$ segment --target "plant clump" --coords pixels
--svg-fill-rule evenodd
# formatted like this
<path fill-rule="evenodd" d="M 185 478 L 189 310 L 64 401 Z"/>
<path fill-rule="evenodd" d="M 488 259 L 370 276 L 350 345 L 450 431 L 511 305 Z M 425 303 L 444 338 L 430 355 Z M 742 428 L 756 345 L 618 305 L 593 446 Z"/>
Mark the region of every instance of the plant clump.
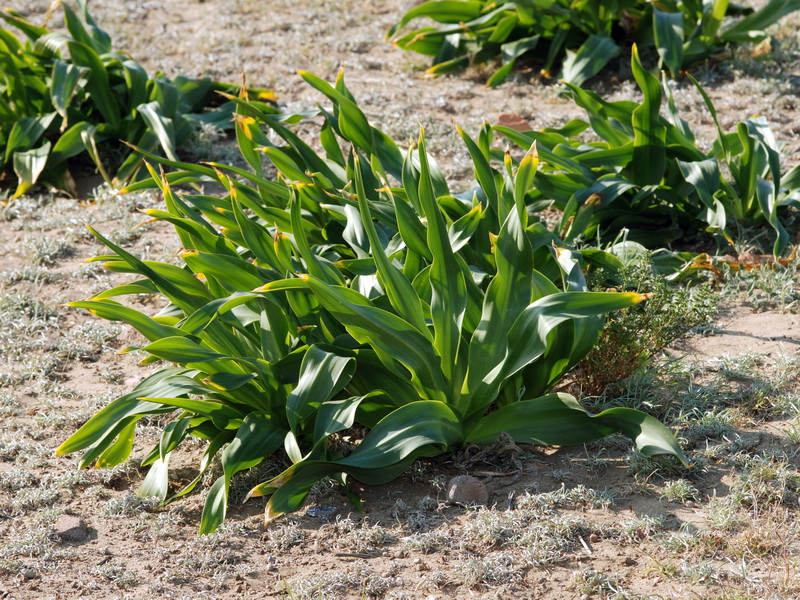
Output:
<path fill-rule="evenodd" d="M 659 67 L 665 67 L 674 76 L 697 63 L 717 55 L 730 45 L 762 42 L 769 38 L 765 29 L 797 9 L 797 4 L 786 0 L 772 0 L 757 10 L 722 0 L 703 2 L 696 0 L 668 0 L 657 4 L 643 0 L 622 0 L 611 4 L 598 0 L 577 3 L 561 0 L 546 2 L 497 2 L 490 0 L 430 0 L 412 8 L 390 29 L 388 36 L 398 47 L 432 57 L 433 65 L 427 73 L 440 74 L 461 70 L 470 65 L 499 58 L 501 65 L 487 81 L 487 85 L 497 86 L 509 76 L 518 60 L 535 56 L 543 59 L 542 76 L 549 77 L 558 74 L 558 78 L 577 86 L 597 74 L 615 57 L 634 42 L 654 51 L 659 60 Z M 423 27 L 403 33 L 404 28 L 413 21 L 424 18 L 433 20 L 437 25 Z"/>
<path fill-rule="evenodd" d="M 427 151 L 424 133 L 406 153 L 367 120 L 340 76 L 333 85 L 302 71 L 301 76 L 334 104 L 320 111 L 325 121 L 320 133 L 322 156 L 242 91 L 235 101 L 237 138 L 249 170 L 216 163 L 193 165 L 142 153 L 174 170 L 128 187 L 128 191 L 159 185 L 167 210 L 147 209 L 149 217 L 173 224 L 181 241 L 183 266 L 140 259 L 91 229 L 112 253 L 98 257 L 110 270 L 137 274 L 137 279 L 73 304 L 106 319 L 124 321 L 144 335 L 145 362 L 171 362 L 99 412 L 59 448 L 58 453 L 84 451 L 79 465 L 114 466 L 131 455 L 138 420 L 177 411 L 142 464 L 151 468 L 138 493 L 163 502 L 190 493 L 218 457 L 223 470 L 209 490 L 201 521 L 201 533 L 212 532 L 225 518 L 232 477 L 282 451 L 292 463 L 284 472 L 252 488 L 250 496 L 269 495 L 267 519 L 298 509 L 317 480 L 331 476 L 359 503 L 349 481 L 375 485 L 394 479 L 418 458 L 436 456 L 472 444 L 491 443 L 504 431 L 518 442 L 567 445 L 591 441 L 621 430 L 646 454 L 668 453 L 684 458 L 671 433 L 657 420 L 635 409 L 616 407 L 592 416 L 571 396 L 550 391 L 587 353 L 601 334 L 604 314 L 641 303 L 647 296 L 637 292 L 590 292 L 581 264 L 587 261 L 619 266 L 612 254 L 571 250 L 529 214 L 530 194 L 539 163 L 535 145 L 516 166 L 508 154 L 499 170 L 490 165 L 486 133 L 477 142 L 460 132 L 474 160 L 478 187 L 455 195 Z M 197 479 L 170 495 L 169 466 L 171 452 L 187 437 L 208 440 Z M 152 317 L 118 302 L 117 297 L 159 293 L 168 305 Z M 222 197 L 175 193 L 172 182 L 216 182 L 227 191 Z M 330 442 L 345 430 L 365 432 L 355 448 Z M 281 175 L 277 180 L 267 178 L 261 158 L 266 155 Z M 275 145 L 260 127 L 266 126 L 283 143 Z"/>
<path fill-rule="evenodd" d="M 202 125 L 227 128 L 233 108 L 215 92 L 232 92 L 235 86 L 205 79 L 196 80 L 180 76 L 171 80 L 161 75 L 151 76 L 132 58 L 114 50 L 111 37 L 94 22 L 87 8 L 87 0 L 76 0 L 77 10 L 61 1 L 67 32 L 59 32 L 35 25 L 10 8 L 0 12 L 0 18 L 23 34 L 21 39 L 5 28 L 0 36 L 0 149 L 0 181 L 16 183 L 13 199 L 19 197 L 37 184 L 76 193 L 76 180 L 81 168 L 76 159 L 88 157 L 107 182 L 129 180 L 136 177 L 143 165 L 141 157 L 122 144 L 132 144 L 173 159 L 180 148 Z M 253 90 L 264 100 L 271 100 L 274 96 L 267 90 Z M 275 110 L 268 103 L 260 102 L 261 110 Z"/>

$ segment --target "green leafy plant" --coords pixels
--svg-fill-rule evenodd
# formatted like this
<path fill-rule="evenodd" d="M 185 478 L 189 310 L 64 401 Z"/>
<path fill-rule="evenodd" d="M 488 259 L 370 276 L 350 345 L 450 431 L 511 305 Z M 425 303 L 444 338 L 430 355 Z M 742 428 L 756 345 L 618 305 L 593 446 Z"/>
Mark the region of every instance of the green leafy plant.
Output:
<path fill-rule="evenodd" d="M 147 210 L 149 217 L 173 223 L 182 243 L 184 267 L 140 260 L 96 233 L 114 254 L 98 257 L 112 270 L 135 273 L 143 278 L 72 304 L 108 319 L 127 321 L 147 339 L 145 361 L 165 360 L 181 366 L 163 368 L 97 414 L 59 448 L 59 454 L 84 450 L 80 465 L 113 465 L 130 455 L 136 423 L 146 415 L 179 411 L 143 463 L 153 465 L 139 493 L 167 500 L 169 455 L 188 434 L 210 440 L 197 479 L 172 498 L 192 490 L 217 454 L 224 473 L 209 490 L 200 531 L 211 532 L 224 520 L 231 477 L 273 455 L 281 447 L 293 464 L 279 476 L 253 488 L 251 496 L 269 495 L 268 519 L 300 507 L 314 482 L 325 476 L 377 485 L 395 478 L 417 458 L 451 452 L 468 443 L 491 443 L 504 431 L 520 442 L 568 445 L 597 439 L 619 430 L 629 435 L 643 453 L 683 455 L 670 432 L 653 417 L 622 407 L 590 416 L 572 396 L 549 391 L 591 349 L 601 332 L 604 314 L 642 302 L 646 294 L 589 292 L 581 267 L 582 256 L 567 249 L 539 223 L 528 223 L 526 200 L 538 166 L 534 147 L 515 169 L 509 156 L 498 173 L 482 153 L 475 159 L 483 187 L 454 197 L 426 149 L 424 136 L 406 154 L 367 121 L 340 76 L 334 86 L 306 72 L 300 75 L 333 102 L 333 110 L 320 109 L 326 121 L 320 132 L 323 158 L 282 123 L 242 97 L 236 98 L 239 147 L 253 172 L 217 164 L 197 165 L 161 160 L 176 170 L 155 179 L 165 196 L 166 210 Z M 161 293 L 170 303 L 157 317 L 149 317 L 114 300 L 118 295 Z M 212 180 L 228 189 L 223 197 L 175 194 L 169 183 Z M 354 448 L 333 439 L 356 424 L 369 431 Z M 281 174 L 276 181 L 265 178 L 260 154 L 265 154 Z M 598 264 L 620 264 L 612 255 L 596 251 L 590 259 Z M 279 147 L 269 142 L 259 121 L 286 143 Z M 462 131 L 467 146 L 480 147 Z M 340 141 L 351 144 L 348 152 L 341 152 Z"/>
<path fill-rule="evenodd" d="M 79 155 L 87 155 L 107 182 L 134 178 L 143 164 L 141 157 L 120 144 L 121 140 L 174 159 L 178 150 L 201 122 L 227 127 L 232 113 L 232 105 L 218 106 L 217 110 L 203 111 L 221 100 L 216 91 L 233 91 L 234 86 L 202 79 L 152 77 L 134 60 L 113 50 L 111 39 L 93 20 L 87 9 L 87 0 L 77 0 L 78 12 L 62 2 L 67 33 L 53 32 L 33 24 L 9 8 L 0 13 L 0 18 L 23 33 L 25 39 L 19 39 L 8 29 L 0 29 L 0 150 L 0 180 L 16 182 L 15 198 L 37 183 L 61 189 L 75 190 L 69 161 Z M 260 90 L 264 99 L 272 98 L 268 91 Z M 262 110 L 276 110 L 263 103 Z"/>
<path fill-rule="evenodd" d="M 722 51 L 729 44 L 760 41 L 768 37 L 764 30 L 798 7 L 793 0 L 772 0 L 756 11 L 722 0 L 701 1 L 697 0 L 651 2 L 643 0 L 623 0 L 611 3 L 595 0 L 575 3 L 566 0 L 497 2 L 490 0 L 432 0 L 410 9 L 387 35 L 400 48 L 433 57 L 433 65 L 428 72 L 434 74 L 446 73 L 499 57 L 502 64 L 489 79 L 488 85 L 497 86 L 510 74 L 516 61 L 524 56 L 545 57 L 543 72 L 546 76 L 560 67 L 560 78 L 577 86 L 596 74 L 625 47 L 634 42 L 657 51 L 660 61 L 673 74 Z M 439 26 L 428 26 L 402 33 L 407 24 L 421 18 L 433 19 Z M 744 16 L 737 20 L 725 20 L 733 16 Z"/>
<path fill-rule="evenodd" d="M 621 260 L 624 267 L 607 274 L 603 269 L 592 272 L 589 277 L 590 289 L 606 289 L 610 286 L 625 291 L 653 293 L 652 299 L 629 310 L 612 313 L 607 319 L 598 342 L 576 369 L 574 379 L 585 395 L 599 395 L 605 392 L 614 392 L 612 386 L 631 376 L 661 350 L 693 329 L 710 323 L 717 314 L 717 300 L 707 281 L 696 285 L 677 284 L 662 272 L 671 261 L 665 261 L 664 251 L 652 253 L 639 244 L 629 241 L 621 241 L 609 247 L 607 251 Z"/>
<path fill-rule="evenodd" d="M 661 81 L 642 67 L 635 46 L 632 57 L 633 74 L 644 95 L 641 103 L 628 101 L 608 102 L 591 92 L 569 84 L 570 96 L 587 112 L 588 122 L 575 119 L 562 128 L 523 132 L 497 125 L 493 129 L 525 149 L 536 141 L 543 164 L 536 177 L 530 200 L 544 205 L 550 203 L 564 213 L 558 230 L 566 241 L 594 238 L 602 233 L 606 240 L 615 238 L 624 227 L 630 230 L 629 238 L 653 248 L 687 237 L 687 233 L 707 230 L 731 240 L 731 227 L 768 224 L 775 231 L 774 254 L 780 256 L 790 239 L 781 219 L 782 212 L 797 206 L 800 199 L 800 167 L 782 174 L 780 147 L 763 116 L 742 121 L 733 133 L 724 132 L 709 97 L 693 78 L 717 127 L 718 136 L 709 153 L 699 149 L 691 129 L 678 113 L 668 82 Z M 600 140 L 588 143 L 578 135 L 591 128 Z M 666 104 L 666 118 L 659 113 Z"/>

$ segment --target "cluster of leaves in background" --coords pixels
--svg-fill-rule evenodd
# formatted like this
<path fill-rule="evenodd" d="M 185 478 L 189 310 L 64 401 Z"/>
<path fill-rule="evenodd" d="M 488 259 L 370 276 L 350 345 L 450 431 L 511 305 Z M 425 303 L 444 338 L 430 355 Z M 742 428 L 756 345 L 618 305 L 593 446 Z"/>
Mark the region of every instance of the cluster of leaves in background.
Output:
<path fill-rule="evenodd" d="M 211 111 L 202 111 L 222 99 L 215 91 L 233 91 L 233 86 L 202 79 L 152 77 L 133 59 L 113 51 L 111 38 L 94 22 L 87 9 L 86 0 L 77 0 L 78 12 L 62 3 L 67 32 L 54 32 L 33 24 L 11 9 L 0 13 L 0 18 L 23 33 L 26 39 L 20 40 L 8 29 L 0 29 L 0 148 L 4 149 L 0 162 L 0 182 L 16 182 L 15 198 L 37 183 L 74 192 L 75 186 L 69 162 L 75 156 L 89 156 L 106 181 L 132 179 L 142 167 L 142 158 L 121 144 L 121 140 L 175 159 L 177 151 L 202 122 L 228 127 L 233 110 L 229 103 Z M 262 90 L 264 99 L 272 98 L 268 91 Z"/>
<path fill-rule="evenodd" d="M 740 122 L 734 132 L 724 133 L 708 95 L 694 79 L 716 125 L 718 136 L 709 152 L 701 151 L 690 127 L 679 115 L 667 80 L 661 81 L 642 67 L 635 46 L 632 57 L 632 71 L 644 97 L 642 103 L 628 101 L 608 102 L 592 92 L 569 84 L 569 92 L 576 103 L 587 111 L 588 121 L 574 120 L 559 129 L 524 132 L 498 125 L 493 129 L 525 149 L 536 141 L 545 166 L 537 174 L 532 198 L 542 204 L 551 203 L 563 213 L 558 231 L 565 241 L 601 237 L 612 239 L 627 227 L 630 239 L 654 249 L 705 230 L 732 241 L 732 229 L 747 225 L 768 225 L 775 230 L 774 255 L 781 256 L 791 239 L 780 216 L 790 207 L 797 207 L 800 200 L 800 167 L 782 174 L 780 146 L 763 116 Z M 590 127 L 601 141 L 587 143 L 580 135 Z M 665 104 L 667 117 L 660 115 Z"/>
<path fill-rule="evenodd" d="M 126 321 L 148 339 L 146 361 L 165 360 L 180 366 L 167 366 L 100 411 L 58 449 L 61 454 L 83 450 L 82 465 L 112 466 L 131 453 L 137 422 L 146 415 L 177 412 L 144 462 L 152 467 L 139 493 L 167 501 L 169 456 L 187 435 L 209 440 L 197 478 L 173 497 L 189 493 L 218 454 L 224 472 L 208 492 L 200 532 L 212 532 L 224 519 L 232 476 L 261 462 L 282 448 L 293 464 L 280 475 L 253 488 L 251 495 L 270 495 L 267 518 L 299 508 L 314 482 L 325 476 L 377 485 L 396 477 L 417 458 L 451 452 L 468 443 L 490 443 L 505 431 L 519 442 L 572 445 L 622 431 L 646 454 L 683 454 L 669 431 L 654 418 L 630 408 L 615 408 L 590 416 L 572 396 L 549 391 L 594 346 L 603 328 L 603 314 L 643 302 L 645 294 L 590 292 L 582 270 L 588 262 L 613 272 L 623 263 L 599 249 L 585 254 L 569 250 L 540 223 L 528 221 L 529 193 L 539 162 L 532 148 L 515 168 L 509 155 L 499 170 L 489 166 L 488 135 L 476 142 L 460 132 L 474 156 L 479 187 L 454 196 L 426 150 L 424 137 L 404 154 L 386 134 L 371 126 L 339 76 L 334 86 L 306 72 L 300 75 L 334 104 L 331 112 L 322 109 L 321 156 L 277 119 L 243 97 L 236 98 L 238 143 L 251 171 L 218 164 L 197 165 L 161 160 L 175 171 L 155 179 L 165 196 L 166 210 L 147 210 L 150 217 L 174 224 L 183 246 L 183 267 L 141 260 L 96 233 L 114 254 L 99 257 L 111 270 L 135 273 L 142 278 L 73 304 L 108 319 Z M 153 318 L 115 301 L 121 295 L 158 293 L 169 305 Z M 175 194 L 170 185 L 177 182 L 213 181 L 228 190 L 223 197 Z M 370 430 L 353 449 L 330 440 L 357 424 Z M 263 154 L 281 174 L 277 180 L 264 177 Z M 273 144 L 259 125 L 267 126 L 281 143 Z M 351 147 L 343 154 L 340 140 Z"/>
<path fill-rule="evenodd" d="M 389 36 L 399 48 L 434 57 L 429 73 L 447 73 L 499 57 L 502 64 L 488 80 L 488 85 L 498 85 L 510 74 L 516 61 L 523 56 L 544 59 L 543 73 L 549 77 L 551 72 L 560 71 L 560 78 L 577 86 L 596 74 L 614 57 L 633 43 L 656 50 L 662 64 L 674 75 L 679 71 L 720 52 L 730 44 L 761 41 L 768 37 L 764 29 L 798 8 L 795 0 L 771 0 L 757 11 L 722 0 L 665 0 L 658 2 L 643 0 L 588 0 L 577 2 L 566 0 L 543 0 L 499 2 L 495 0 L 432 0 L 409 10 L 390 31 Z M 428 18 L 440 24 L 401 33 L 407 24 L 419 18 Z M 726 17 L 744 17 L 729 22 Z"/>

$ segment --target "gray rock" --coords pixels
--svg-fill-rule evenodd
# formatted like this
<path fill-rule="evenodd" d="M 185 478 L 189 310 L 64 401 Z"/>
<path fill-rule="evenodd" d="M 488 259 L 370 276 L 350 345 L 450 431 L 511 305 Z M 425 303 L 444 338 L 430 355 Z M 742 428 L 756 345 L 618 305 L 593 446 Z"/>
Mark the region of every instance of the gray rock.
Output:
<path fill-rule="evenodd" d="M 87 540 L 89 535 L 87 528 L 81 519 L 77 517 L 69 515 L 61 515 L 55 525 L 55 532 L 62 541 L 71 542 L 81 542 Z"/>
<path fill-rule="evenodd" d="M 481 481 L 474 477 L 467 475 L 460 475 L 455 477 L 449 482 L 447 496 L 448 501 L 452 503 L 487 505 L 489 496 L 486 486 Z"/>

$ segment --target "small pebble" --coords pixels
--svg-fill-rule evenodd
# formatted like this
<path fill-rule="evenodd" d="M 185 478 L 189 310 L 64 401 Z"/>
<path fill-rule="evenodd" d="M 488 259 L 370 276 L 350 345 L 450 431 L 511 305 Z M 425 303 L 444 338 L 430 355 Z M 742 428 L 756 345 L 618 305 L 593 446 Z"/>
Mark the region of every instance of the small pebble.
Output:
<path fill-rule="evenodd" d="M 87 528 L 81 519 L 75 516 L 64 514 L 59 517 L 54 526 L 54 530 L 56 534 L 62 541 L 71 542 L 82 542 L 88 539 L 89 536 Z"/>
<path fill-rule="evenodd" d="M 36 578 L 37 576 L 36 572 L 33 569 L 29 568 L 24 568 L 20 571 L 20 575 L 26 580 L 30 580 Z"/>
<path fill-rule="evenodd" d="M 323 520 L 329 520 L 337 515 L 339 511 L 337 507 L 333 506 L 329 506 L 327 507 L 313 507 L 309 509 L 306 514 L 312 518 Z"/>
<path fill-rule="evenodd" d="M 450 503 L 487 505 L 489 496 L 486 486 L 481 481 L 474 477 L 467 475 L 459 475 L 450 480 L 448 487 L 447 498 Z"/>

